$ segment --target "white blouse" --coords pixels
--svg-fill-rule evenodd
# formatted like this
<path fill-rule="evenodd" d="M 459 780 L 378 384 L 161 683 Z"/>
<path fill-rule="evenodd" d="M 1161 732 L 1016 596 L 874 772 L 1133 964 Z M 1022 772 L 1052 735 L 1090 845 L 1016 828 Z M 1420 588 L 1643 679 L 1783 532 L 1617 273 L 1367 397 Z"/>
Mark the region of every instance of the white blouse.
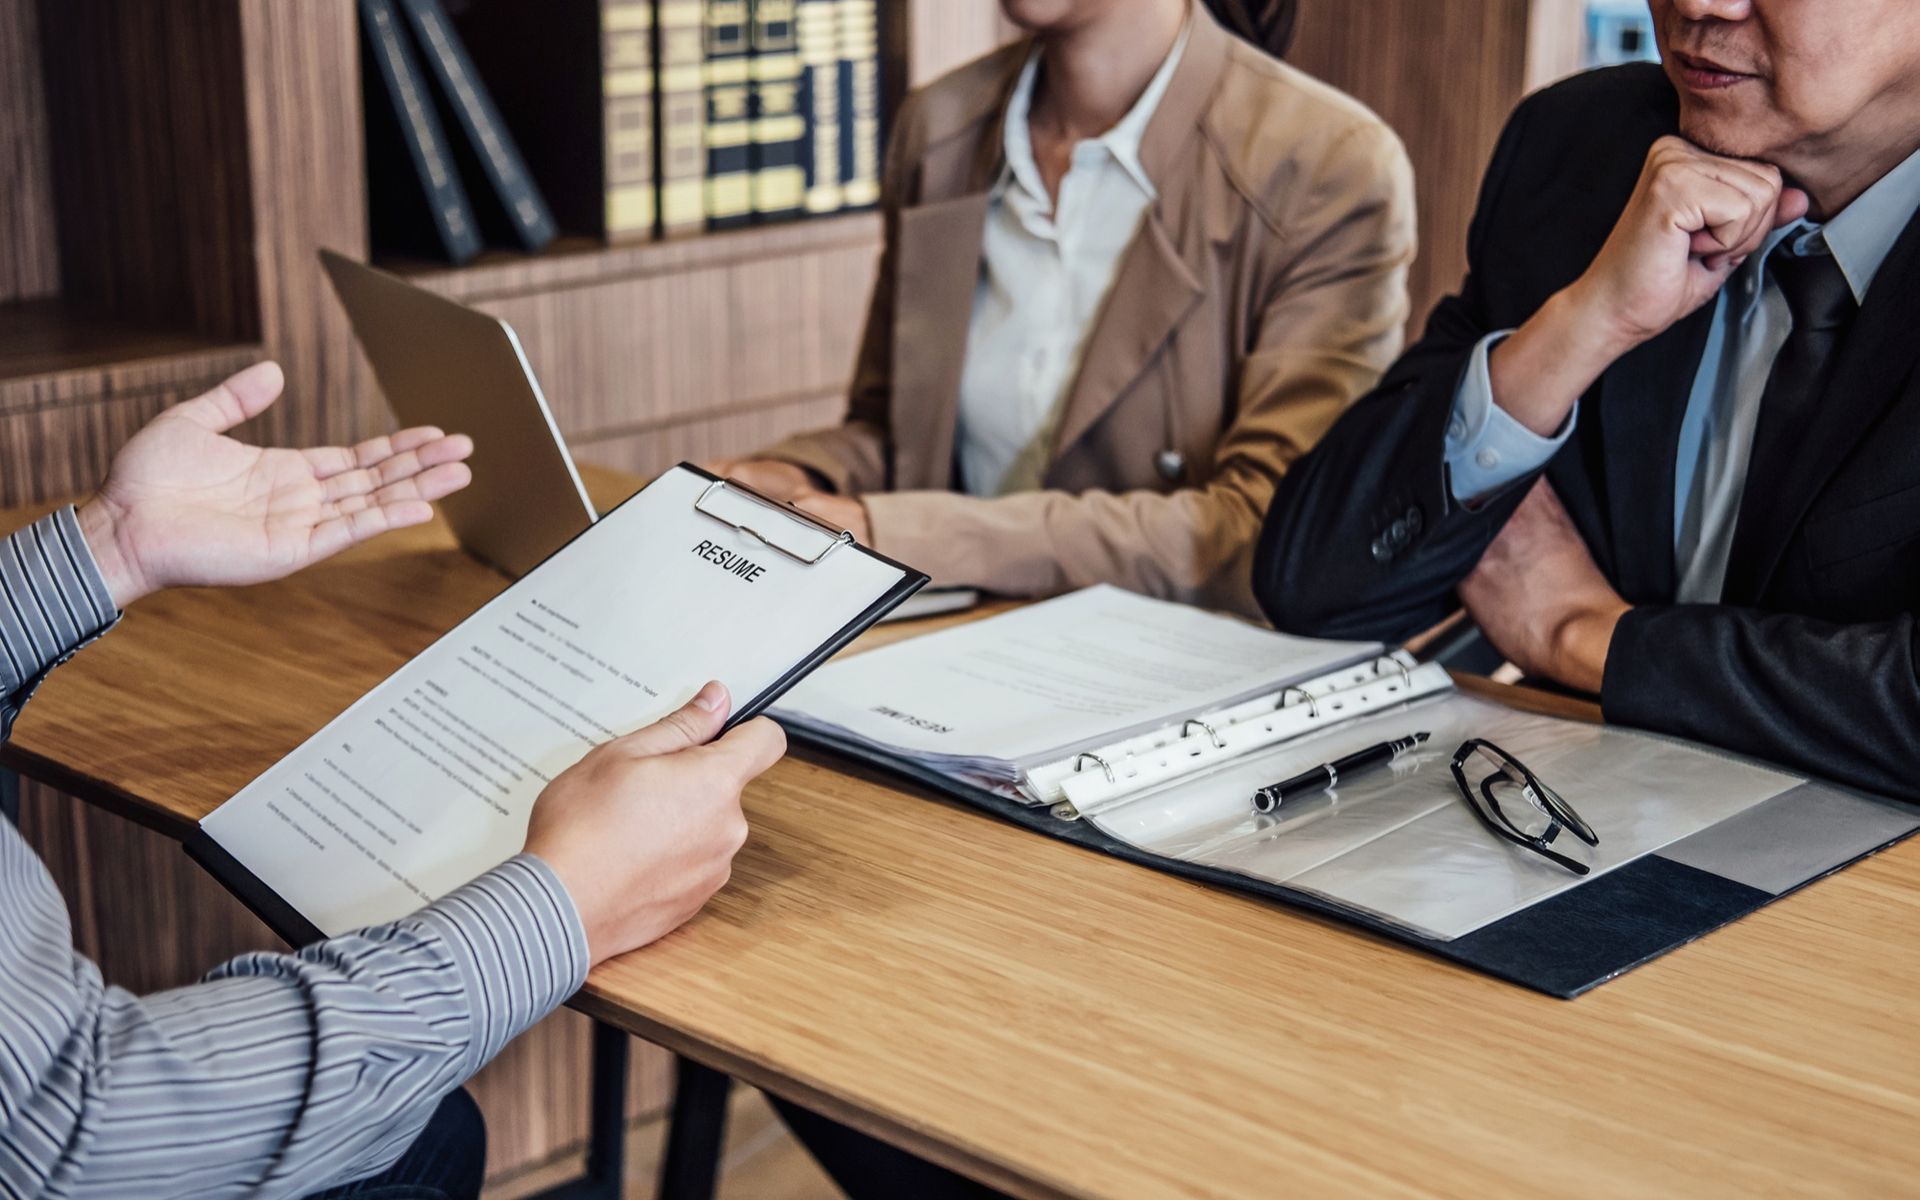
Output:
<path fill-rule="evenodd" d="M 1033 154 L 1028 120 L 1040 57 L 1037 49 L 1026 63 L 1009 104 L 1004 133 L 1005 168 L 997 182 L 983 232 L 982 267 L 974 301 L 961 386 L 956 444 L 962 488 L 971 495 L 991 496 L 1038 488 L 1051 456 L 1051 443 L 1096 317 L 1113 282 L 1119 263 L 1158 192 L 1140 164 L 1139 143 L 1186 46 L 1185 29 L 1130 112 L 1099 138 L 1077 142 L 1054 211 Z"/>

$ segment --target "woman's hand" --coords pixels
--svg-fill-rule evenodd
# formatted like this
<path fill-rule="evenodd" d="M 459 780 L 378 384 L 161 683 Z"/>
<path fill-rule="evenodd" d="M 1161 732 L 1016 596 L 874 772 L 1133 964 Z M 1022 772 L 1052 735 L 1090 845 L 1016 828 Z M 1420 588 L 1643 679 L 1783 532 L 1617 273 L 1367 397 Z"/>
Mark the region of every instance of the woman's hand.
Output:
<path fill-rule="evenodd" d="M 280 395 L 284 379 L 279 366 L 265 361 L 241 371 L 210 391 L 160 413 L 118 452 L 98 493 L 78 510 L 79 523 L 118 607 L 125 608 L 144 595 L 171 586 L 243 585 L 278 579 L 386 531 L 422 523 L 432 518 L 431 503 L 468 484 L 471 439 L 422 426 L 353 446 L 297 450 L 254 447 L 225 436 L 227 431 L 266 410 Z"/>

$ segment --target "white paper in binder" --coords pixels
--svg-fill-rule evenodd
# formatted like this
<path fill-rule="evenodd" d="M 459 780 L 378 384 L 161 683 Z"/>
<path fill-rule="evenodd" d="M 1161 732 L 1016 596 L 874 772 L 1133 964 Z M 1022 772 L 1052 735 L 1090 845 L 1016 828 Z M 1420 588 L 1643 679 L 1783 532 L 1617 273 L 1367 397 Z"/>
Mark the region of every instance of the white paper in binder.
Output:
<path fill-rule="evenodd" d="M 1337 704 L 1357 704 L 1356 681 L 1377 679 L 1381 688 L 1399 688 L 1413 667 L 1411 659 L 1383 661 L 1381 645 L 1297 638 L 1214 613 L 1101 585 L 832 663 L 793 690 L 773 712 L 783 722 L 1033 804 L 1057 804 L 1070 777 L 1081 788 L 1094 786 L 1090 763 L 1123 764 L 1133 775 L 1111 781 L 1117 791 L 1151 784 L 1175 758 L 1184 763 L 1196 749 L 1209 761 L 1219 740 L 1248 745 L 1265 733 L 1253 715 L 1283 713 L 1285 725 L 1300 719 L 1296 706 L 1330 720 Z"/>

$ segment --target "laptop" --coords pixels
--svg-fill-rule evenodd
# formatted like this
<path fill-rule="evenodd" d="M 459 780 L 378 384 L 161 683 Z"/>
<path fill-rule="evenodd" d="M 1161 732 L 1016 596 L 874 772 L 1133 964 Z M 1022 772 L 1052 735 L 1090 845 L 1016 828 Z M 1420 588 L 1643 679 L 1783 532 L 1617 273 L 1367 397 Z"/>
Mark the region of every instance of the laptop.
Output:
<path fill-rule="evenodd" d="M 472 484 L 438 503 L 464 550 L 511 577 L 519 578 L 595 521 L 596 513 L 514 330 L 506 322 L 324 249 L 319 256 L 390 407 L 402 426 L 430 425 L 473 437 Z"/>

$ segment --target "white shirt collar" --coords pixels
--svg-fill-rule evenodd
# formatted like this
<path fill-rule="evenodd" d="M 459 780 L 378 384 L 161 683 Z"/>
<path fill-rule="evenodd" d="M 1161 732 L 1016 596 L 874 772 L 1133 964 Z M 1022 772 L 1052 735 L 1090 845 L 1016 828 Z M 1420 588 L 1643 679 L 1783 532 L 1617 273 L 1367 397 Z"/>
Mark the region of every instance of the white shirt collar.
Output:
<path fill-rule="evenodd" d="M 1171 50 L 1131 109 L 1105 133 L 1093 141 L 1105 146 L 1151 200 L 1157 198 L 1157 190 L 1140 161 L 1140 148 L 1147 126 L 1164 95 L 1186 47 L 1193 21 L 1190 16 Z M 1033 154 L 1029 122 L 1034 88 L 1040 63 L 1040 51 L 1036 46 L 1025 63 L 1006 111 L 1002 148 L 1007 165 L 997 189 L 1005 187 L 1010 177 L 1033 196 L 1043 199 L 1048 195 Z"/>

